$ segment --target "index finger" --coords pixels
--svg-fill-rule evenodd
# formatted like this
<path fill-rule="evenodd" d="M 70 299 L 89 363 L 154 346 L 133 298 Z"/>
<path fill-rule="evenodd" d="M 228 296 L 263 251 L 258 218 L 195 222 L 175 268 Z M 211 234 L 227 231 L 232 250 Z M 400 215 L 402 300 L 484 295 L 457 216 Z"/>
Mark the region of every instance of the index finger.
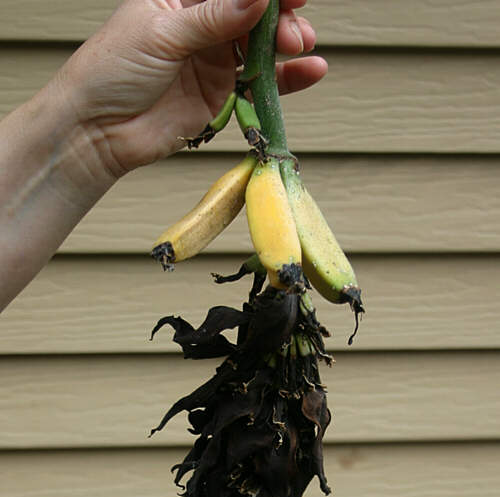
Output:
<path fill-rule="evenodd" d="M 286 10 L 290 10 L 300 8 L 304 6 L 307 2 L 307 0 L 280 0 L 280 9 Z M 186 8 L 205 1 L 206 0 L 181 0 L 182 6 Z"/>
<path fill-rule="evenodd" d="M 280 0 L 280 9 L 284 10 L 288 10 L 297 9 L 303 7 L 307 2 L 307 0 Z"/>
<path fill-rule="evenodd" d="M 190 7 L 199 3 L 201 3 L 206 0 L 181 0 L 182 6 L 185 8 Z"/>

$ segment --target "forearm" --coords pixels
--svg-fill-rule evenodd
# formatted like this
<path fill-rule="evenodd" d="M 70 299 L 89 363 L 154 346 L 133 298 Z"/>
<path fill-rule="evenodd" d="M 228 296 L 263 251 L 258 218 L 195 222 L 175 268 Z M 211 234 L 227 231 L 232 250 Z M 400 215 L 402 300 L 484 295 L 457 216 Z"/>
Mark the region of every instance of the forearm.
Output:
<path fill-rule="evenodd" d="M 0 310 L 4 308 L 44 266 L 74 227 L 95 203 L 116 181 L 116 176 L 102 165 L 110 162 L 101 156 L 105 148 L 95 145 L 100 141 L 99 130 L 80 124 L 57 87 L 57 82 L 52 82 L 29 101 L 6 117 L 0 124 L 0 230 Z"/>

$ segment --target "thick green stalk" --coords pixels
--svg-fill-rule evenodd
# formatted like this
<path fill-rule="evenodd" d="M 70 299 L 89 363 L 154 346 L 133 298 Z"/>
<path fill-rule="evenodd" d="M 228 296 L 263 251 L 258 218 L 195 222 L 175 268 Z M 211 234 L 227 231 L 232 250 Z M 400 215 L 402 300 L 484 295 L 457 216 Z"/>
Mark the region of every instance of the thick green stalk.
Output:
<path fill-rule="evenodd" d="M 247 58 L 245 62 L 245 70 L 240 79 L 248 82 L 254 102 L 255 109 L 260 121 L 263 135 L 269 142 L 266 151 L 270 154 L 281 156 L 291 156 L 288 150 L 286 135 L 276 78 L 275 66 L 276 58 L 275 40 L 279 14 L 279 0 L 270 0 L 264 15 L 251 32 L 249 38 Z"/>

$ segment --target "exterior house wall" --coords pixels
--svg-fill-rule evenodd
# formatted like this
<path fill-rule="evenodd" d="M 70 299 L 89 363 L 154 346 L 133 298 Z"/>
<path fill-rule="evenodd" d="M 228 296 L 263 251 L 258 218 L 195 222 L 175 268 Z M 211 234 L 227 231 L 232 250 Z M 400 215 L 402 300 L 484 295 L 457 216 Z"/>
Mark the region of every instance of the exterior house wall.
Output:
<path fill-rule="evenodd" d="M 353 347 L 345 345 L 354 321 L 347 306 L 334 306 L 315 298 L 321 321 L 335 333 L 326 343 L 337 364 L 322 370 L 334 419 L 326 435 L 325 460 L 327 475 L 337 497 L 427 496 L 493 497 L 498 495 L 500 448 L 500 326 L 499 322 L 500 274 L 500 2 L 481 0 L 477 2 L 389 0 L 310 0 L 304 12 L 318 29 L 318 53 L 328 60 L 331 71 L 321 83 L 301 93 L 282 98 L 290 146 L 300 160 L 306 182 L 353 261 L 368 309 Z M 177 314 L 199 324 L 210 306 L 221 304 L 238 306 L 249 290 L 248 280 L 220 287 L 213 284 L 209 272 L 230 273 L 252 249 L 243 213 L 203 254 L 167 275 L 147 256 L 151 243 L 165 227 L 194 205 L 213 180 L 238 161 L 246 149 L 236 125 L 197 152 L 179 154 L 150 167 L 138 169 L 120 181 L 81 223 L 46 268 L 0 317 L 0 496 L 159 497 L 176 495 L 169 468 L 183 458 L 191 439 L 181 414 L 163 431 L 148 440 L 147 435 L 173 401 L 199 385 L 218 362 L 185 362 L 165 329 L 151 344 L 148 334 L 159 316 Z M 2 0 L 0 8 L 0 117 L 31 96 L 111 12 L 116 1 L 89 0 L 57 2 Z M 321 495 L 315 480 L 306 495 Z"/>

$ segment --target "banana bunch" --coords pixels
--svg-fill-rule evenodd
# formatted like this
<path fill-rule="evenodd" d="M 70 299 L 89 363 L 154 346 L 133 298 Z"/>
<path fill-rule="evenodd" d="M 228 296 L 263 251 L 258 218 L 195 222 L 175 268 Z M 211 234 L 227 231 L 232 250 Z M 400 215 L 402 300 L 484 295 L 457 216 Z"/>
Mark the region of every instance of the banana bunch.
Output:
<path fill-rule="evenodd" d="M 318 206 L 303 184 L 295 160 L 290 158 L 284 159 L 269 157 L 267 162 L 259 163 L 253 172 L 246 191 L 247 218 L 253 243 L 261 263 L 267 269 L 270 284 L 277 288 L 300 288 L 302 269 L 308 281 L 324 298 L 333 303 L 349 303 L 355 313 L 356 323 L 355 331 L 349 339 L 350 345 L 358 328 L 358 315 L 364 311 L 361 300 L 361 292 L 352 267 L 323 216 Z"/>
<path fill-rule="evenodd" d="M 173 270 L 173 264 L 194 256 L 210 243 L 237 215 L 245 202 L 249 230 L 259 263 L 267 273 L 270 285 L 275 288 L 303 294 L 309 283 L 326 299 L 333 303 L 349 303 L 355 313 L 356 323 L 355 331 L 349 340 L 350 344 L 358 328 L 358 315 L 364 312 L 361 300 L 361 292 L 352 267 L 323 216 L 318 206 L 303 184 L 294 158 L 273 156 L 265 152 L 266 141 L 260 134 L 260 123 L 252 105 L 243 95 L 242 91 L 235 90 L 228 98 L 221 111 L 199 136 L 191 140 L 192 147 L 208 140 L 227 124 L 234 109 L 241 129 L 250 144 L 254 146 L 242 162 L 226 173 L 212 186 L 194 209 L 163 233 L 154 244 L 152 254 L 162 265 L 165 270 Z M 215 274 L 217 282 L 232 281 Z"/>

